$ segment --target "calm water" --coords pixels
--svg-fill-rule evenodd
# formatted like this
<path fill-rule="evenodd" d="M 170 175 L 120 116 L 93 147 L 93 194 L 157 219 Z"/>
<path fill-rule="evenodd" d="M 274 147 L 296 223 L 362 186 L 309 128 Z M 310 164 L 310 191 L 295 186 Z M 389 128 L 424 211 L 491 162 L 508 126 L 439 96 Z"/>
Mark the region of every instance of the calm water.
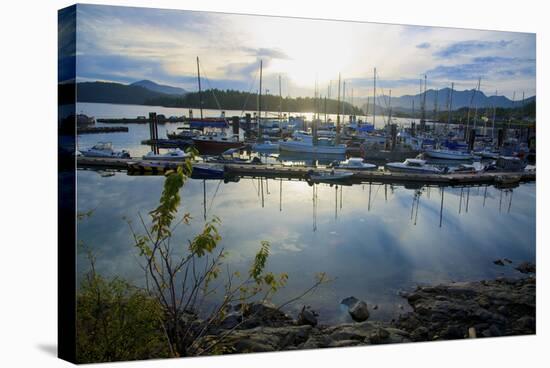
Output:
<path fill-rule="evenodd" d="M 524 184 L 512 190 L 500 190 L 493 187 L 408 189 L 402 186 L 364 185 L 333 187 L 322 184 L 311 187 L 306 182 L 242 179 L 237 184 L 215 181 L 189 180 L 181 191 L 182 202 L 179 214 L 190 212 L 194 218 L 190 227 L 181 227 L 175 236 L 175 243 L 183 244 L 201 229 L 205 217 L 219 216 L 222 221 L 220 231 L 223 239 L 220 245 L 229 252 L 228 262 L 232 269 L 246 271 L 262 240 L 270 241 L 272 250 L 268 265 L 269 271 L 289 273 L 289 283 L 277 296 L 276 301 L 283 301 L 299 294 L 313 283 L 316 272 L 325 272 L 335 279 L 301 301 L 313 306 L 325 322 L 347 321 L 349 317 L 339 306 L 340 300 L 351 295 L 380 306 L 376 311 L 371 310 L 373 319 L 389 319 L 403 312 L 398 305 L 406 306 L 406 301 L 397 295 L 400 290 L 409 290 L 419 284 L 432 284 L 440 282 L 476 280 L 504 275 L 519 275 L 513 268 L 494 265 L 493 260 L 506 257 L 516 262 L 535 260 L 535 184 Z M 97 252 L 97 268 L 103 274 L 120 276 L 137 283 L 144 279 L 126 220 L 137 226 L 140 213 L 147 218 L 147 212 L 157 206 L 164 178 L 152 176 L 128 176 L 125 172 L 104 178 L 96 171 L 79 170 L 77 175 L 78 211 L 94 210 L 93 215 L 78 223 L 78 238 Z M 147 147 L 138 143 L 149 135 L 147 125 L 129 125 L 130 133 L 95 134 L 79 136 L 79 145 L 83 147 L 104 140 L 112 141 L 117 149 L 128 149 L 136 156 L 147 152 Z M 79 104 L 79 111 L 98 117 L 133 117 L 151 111 L 173 115 L 183 115 L 183 109 L 174 109 L 98 104 Z M 159 135 L 163 137 L 165 129 L 174 130 L 177 124 L 159 125 Z M 78 261 L 79 272 L 87 269 L 86 259 L 80 254 Z M 303 304 L 298 304 L 290 308 L 291 313 Z"/>
<path fill-rule="evenodd" d="M 472 280 L 517 274 L 511 268 L 494 265 L 492 261 L 506 256 L 515 262 L 535 259 L 535 184 L 525 184 L 509 192 L 492 188 L 444 188 L 441 228 L 440 222 L 441 190 L 436 188 L 418 190 L 378 185 L 357 185 L 338 188 L 316 184 L 317 195 L 314 202 L 313 189 L 305 182 L 269 180 L 261 185 L 257 180 L 243 179 L 237 183 L 206 182 L 206 217 L 219 216 L 221 221 L 222 246 L 229 252 L 228 263 L 235 269 L 246 270 L 262 240 L 268 240 L 273 248 L 268 267 L 274 272 L 289 272 L 290 284 L 277 297 L 282 300 L 296 295 L 313 283 L 315 272 L 325 272 L 337 279 L 304 300 L 321 312 L 322 319 L 330 322 L 346 320 L 346 313 L 339 309 L 339 300 L 351 295 L 364 299 L 370 304 L 378 304 L 381 308 L 373 313 L 373 318 L 390 318 L 399 312 L 398 304 L 407 304 L 397 294 L 399 290 L 407 290 L 418 284 L 431 284 L 439 282 Z M 78 238 L 98 252 L 98 268 L 102 273 L 121 276 L 138 283 L 142 276 L 125 217 L 137 225 L 139 212 L 144 215 L 157 205 L 164 177 L 130 176 L 120 172 L 111 177 L 101 177 L 97 172 L 80 170 L 78 174 L 78 211 L 95 210 L 92 216 L 78 224 Z M 194 217 L 193 224 L 175 237 L 182 245 L 204 225 L 203 180 L 190 180 L 182 190 L 182 205 L 179 213 L 190 212 Z M 86 269 L 85 259 L 79 257 L 79 270 Z M 263 185 L 263 199 L 259 190 Z"/>

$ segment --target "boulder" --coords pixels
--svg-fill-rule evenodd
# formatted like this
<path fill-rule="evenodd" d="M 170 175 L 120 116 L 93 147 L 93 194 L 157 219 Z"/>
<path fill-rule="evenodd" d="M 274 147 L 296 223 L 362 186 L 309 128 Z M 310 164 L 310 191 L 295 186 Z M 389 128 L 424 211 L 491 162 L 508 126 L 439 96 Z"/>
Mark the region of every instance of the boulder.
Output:
<path fill-rule="evenodd" d="M 318 322 L 317 318 L 318 314 L 309 307 L 304 306 L 301 311 L 298 317 L 297 322 L 298 325 L 307 325 L 316 326 Z"/>
<path fill-rule="evenodd" d="M 536 267 L 534 263 L 528 262 L 523 262 L 515 269 L 518 270 L 520 272 L 525 274 L 536 273 Z"/>
<path fill-rule="evenodd" d="M 361 322 L 365 321 L 369 318 L 370 314 L 368 308 L 367 303 L 352 296 L 341 300 L 341 304 L 348 307 L 348 312 L 354 321 Z"/>

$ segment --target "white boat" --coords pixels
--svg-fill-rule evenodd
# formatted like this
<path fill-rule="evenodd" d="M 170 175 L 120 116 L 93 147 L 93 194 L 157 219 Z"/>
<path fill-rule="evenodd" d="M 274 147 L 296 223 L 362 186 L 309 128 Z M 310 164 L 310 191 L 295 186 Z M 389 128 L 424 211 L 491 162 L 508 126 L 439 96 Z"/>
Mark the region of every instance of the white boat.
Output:
<path fill-rule="evenodd" d="M 260 143 L 256 143 L 252 145 L 252 149 L 255 151 L 278 151 L 279 149 L 279 143 L 277 142 L 265 141 Z"/>
<path fill-rule="evenodd" d="M 462 151 L 455 150 L 441 149 L 427 149 L 423 152 L 429 157 L 447 160 L 471 160 L 475 157 L 470 153 Z"/>
<path fill-rule="evenodd" d="M 318 171 L 310 170 L 307 175 L 308 180 L 314 182 L 329 182 L 329 183 L 341 181 L 351 178 L 354 174 L 353 172 L 345 171 L 334 171 L 336 170 L 328 171 Z"/>
<path fill-rule="evenodd" d="M 362 158 L 353 157 L 341 162 L 337 162 L 332 166 L 339 168 L 354 170 L 375 170 L 379 167 L 378 166 L 373 164 L 365 163 Z"/>
<path fill-rule="evenodd" d="M 480 171 L 475 165 L 467 164 L 461 164 L 457 166 L 449 169 L 449 173 L 476 173 Z"/>
<path fill-rule="evenodd" d="M 191 156 L 187 153 L 178 148 L 174 149 L 170 149 L 167 153 L 156 154 L 152 151 L 143 156 L 143 159 L 148 160 L 153 160 L 176 161 L 182 161 Z"/>
<path fill-rule="evenodd" d="M 97 157 L 118 158 L 130 158 L 129 152 L 125 150 L 119 151 L 115 151 L 112 146 L 112 142 L 100 142 L 95 145 L 89 149 L 81 150 L 80 151 L 81 154 L 86 157 Z"/>
<path fill-rule="evenodd" d="M 385 166 L 389 171 L 400 172 L 422 173 L 426 173 L 435 174 L 443 173 L 443 170 L 431 165 L 426 164 L 426 160 L 416 159 L 407 159 L 403 162 L 395 162 L 386 164 Z"/>
<path fill-rule="evenodd" d="M 475 156 L 476 155 L 484 159 L 490 159 L 497 160 L 500 155 L 500 153 L 496 151 L 484 150 L 483 151 L 475 152 Z"/>
<path fill-rule="evenodd" d="M 347 148 L 345 144 L 332 144 L 332 141 L 328 139 L 318 139 L 317 144 L 313 144 L 313 139 L 309 137 L 304 136 L 301 140 L 291 140 L 279 143 L 279 147 L 280 151 L 293 152 L 311 153 L 318 154 L 337 154 L 341 155 L 346 153 L 346 148 Z"/>

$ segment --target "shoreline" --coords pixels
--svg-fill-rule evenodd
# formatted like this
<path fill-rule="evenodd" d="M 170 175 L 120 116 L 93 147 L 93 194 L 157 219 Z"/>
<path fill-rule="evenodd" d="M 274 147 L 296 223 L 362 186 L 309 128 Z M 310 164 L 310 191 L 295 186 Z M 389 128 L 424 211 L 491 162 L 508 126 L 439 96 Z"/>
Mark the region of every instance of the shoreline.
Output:
<path fill-rule="evenodd" d="M 520 278 L 507 278 L 501 277 L 491 280 L 446 283 L 432 286 L 419 286 L 414 290 L 401 296 L 407 300 L 412 310 L 391 321 L 368 321 L 368 305 L 364 302 L 365 314 L 356 322 L 328 325 L 317 324 L 317 314 L 311 309 L 304 307 L 299 315 L 294 318 L 266 304 L 252 304 L 247 307 L 247 312 L 241 315 L 237 310 L 230 311 L 217 330 L 197 342 L 199 351 L 212 340 L 231 331 L 219 345 L 217 352 L 222 354 L 310 349 L 427 341 L 523 335 L 536 334 L 536 276 L 531 275 Z"/>

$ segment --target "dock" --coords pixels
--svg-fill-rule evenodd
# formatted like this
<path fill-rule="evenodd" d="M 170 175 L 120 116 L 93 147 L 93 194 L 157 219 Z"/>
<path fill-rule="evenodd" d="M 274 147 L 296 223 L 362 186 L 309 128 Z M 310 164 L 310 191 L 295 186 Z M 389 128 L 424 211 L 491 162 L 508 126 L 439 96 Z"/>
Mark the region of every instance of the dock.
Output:
<path fill-rule="evenodd" d="M 536 181 L 536 171 L 508 172 L 452 173 L 444 174 L 423 174 L 382 171 L 355 171 L 353 177 L 345 182 L 345 184 L 373 183 L 388 184 L 409 184 L 435 186 L 454 186 L 487 185 L 493 184 L 497 185 L 516 184 L 520 182 Z M 307 180 L 308 172 L 313 169 L 317 171 L 330 171 L 331 169 L 319 167 L 297 166 L 240 164 L 225 164 L 225 172 L 228 177 L 253 178 L 265 178 L 299 180 Z M 128 163 L 147 162 L 139 158 L 107 158 L 77 157 L 77 168 L 128 170 Z M 174 161 L 165 161 L 166 167 L 173 167 Z M 160 164 L 164 161 L 155 161 Z"/>
<path fill-rule="evenodd" d="M 151 121 L 145 117 L 139 117 L 135 118 L 100 118 L 95 120 L 100 123 L 111 124 L 146 124 Z M 157 123 L 161 124 L 166 123 L 179 123 L 188 121 L 188 119 L 184 117 L 168 117 L 168 118 L 159 115 L 158 118 Z"/>
<path fill-rule="evenodd" d="M 107 127 L 95 127 L 91 126 L 93 127 L 77 127 L 77 134 L 84 134 L 105 133 L 126 132 L 130 131 L 128 127 L 119 126 Z"/>

